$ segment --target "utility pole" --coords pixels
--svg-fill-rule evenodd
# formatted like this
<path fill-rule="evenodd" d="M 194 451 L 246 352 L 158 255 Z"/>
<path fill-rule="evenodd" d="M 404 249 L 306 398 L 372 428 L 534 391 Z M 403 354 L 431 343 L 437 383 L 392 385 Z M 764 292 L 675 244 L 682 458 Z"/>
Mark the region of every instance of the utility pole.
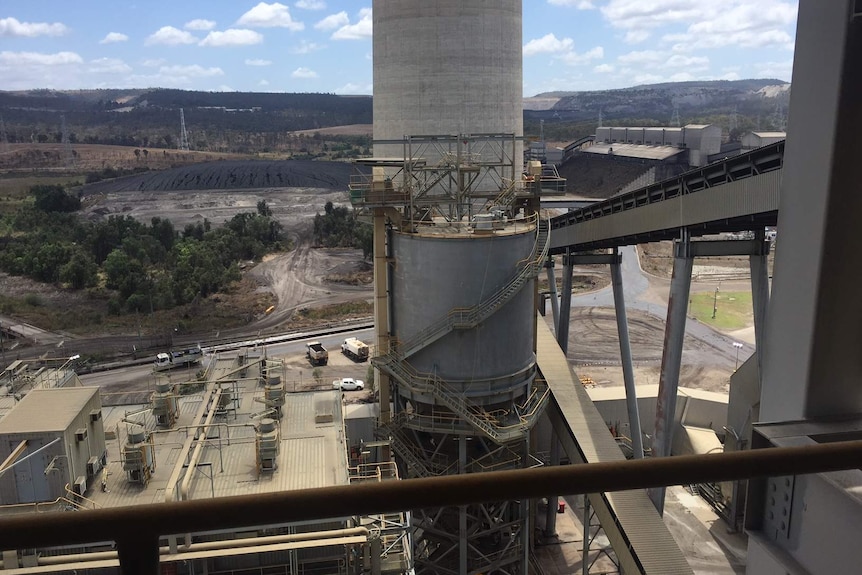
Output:
<path fill-rule="evenodd" d="M 184 117 L 184 113 L 183 108 L 180 108 L 180 117 L 181 125 L 179 145 L 180 150 L 188 151 L 190 149 L 189 146 L 188 136 L 185 123 Z"/>

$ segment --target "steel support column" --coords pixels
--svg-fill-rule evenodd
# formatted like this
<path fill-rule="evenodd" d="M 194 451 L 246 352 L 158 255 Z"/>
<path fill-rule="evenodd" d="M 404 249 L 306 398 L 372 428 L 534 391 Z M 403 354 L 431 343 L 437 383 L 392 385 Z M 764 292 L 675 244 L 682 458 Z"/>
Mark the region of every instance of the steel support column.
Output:
<path fill-rule="evenodd" d="M 462 504 L 459 508 L 459 573 L 462 575 L 467 575 L 468 543 L 467 520 L 467 506 Z M 462 476 L 467 473 L 467 437 L 463 435 L 458 437 L 459 443 L 459 472 Z"/>
<path fill-rule="evenodd" d="M 769 297 L 768 259 L 769 245 L 765 240 L 765 230 L 758 230 L 756 234 L 756 240 L 760 247 L 757 254 L 749 255 L 755 337 L 755 345 L 757 356 L 758 373 L 762 382 L 763 350 L 763 346 Z"/>
<path fill-rule="evenodd" d="M 563 261 L 564 268 L 562 285 L 559 327 L 556 333 L 558 342 L 564 354 L 567 354 L 569 331 L 572 291 L 573 264 L 571 251 L 567 248 Z"/>
<path fill-rule="evenodd" d="M 590 537 L 590 501 L 588 495 L 584 494 L 583 499 L 582 538 L 583 536 L 582 549 L 582 575 L 589 575 L 590 562 L 589 561 Z"/>
<path fill-rule="evenodd" d="M 556 537 L 556 518 L 559 501 L 558 494 L 549 495 L 546 512 L 545 537 Z M 556 434 L 556 431 L 552 430 L 551 441 L 550 462 L 550 466 L 558 466 L 560 462 L 561 446 Z"/>
<path fill-rule="evenodd" d="M 630 431 L 634 458 L 638 459 L 643 457 L 643 446 L 633 369 L 622 278 L 621 263 L 621 258 L 616 247 L 614 249 L 615 260 L 610 266 L 620 349 L 621 360 L 623 372 Z"/>
<path fill-rule="evenodd" d="M 546 271 L 549 288 L 553 318 L 555 333 L 559 333 L 559 325 L 560 311 L 558 295 L 555 278 L 554 269 L 554 261 L 553 256 L 549 256 L 544 265 Z"/>
<path fill-rule="evenodd" d="M 374 208 L 373 215 L 373 263 L 374 285 L 374 311 L 377 354 L 389 353 L 390 337 L 388 285 L 389 272 L 388 267 L 386 216 L 384 208 Z M 379 418 L 380 424 L 386 424 L 391 420 L 390 407 L 391 400 L 389 375 L 382 370 L 375 369 L 378 384 L 380 412 Z"/>
<path fill-rule="evenodd" d="M 682 239 L 675 243 L 675 256 L 670 290 L 658 394 L 656 407 L 655 430 L 652 452 L 654 457 L 670 456 L 675 420 L 675 414 L 685 330 L 687 304 L 689 296 L 693 261 L 689 250 L 690 238 L 687 229 L 682 229 Z M 649 494 L 659 513 L 663 513 L 665 494 L 665 487 L 649 489 Z"/>

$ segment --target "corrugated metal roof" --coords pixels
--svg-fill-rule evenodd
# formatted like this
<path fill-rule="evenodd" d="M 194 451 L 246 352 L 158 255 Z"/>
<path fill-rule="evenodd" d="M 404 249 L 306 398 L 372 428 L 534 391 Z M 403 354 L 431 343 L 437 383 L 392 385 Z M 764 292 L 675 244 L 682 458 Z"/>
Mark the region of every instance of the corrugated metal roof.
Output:
<path fill-rule="evenodd" d="M 539 324 L 537 332 L 538 339 L 537 355 L 539 367 L 551 390 L 554 404 L 559 407 L 580 453 L 572 461 L 583 459 L 585 463 L 619 461 L 626 459 L 608 430 L 606 424 L 588 396 L 583 386 L 575 376 L 564 354 L 542 319 L 538 318 Z M 604 493 L 604 498 L 608 503 L 634 556 L 642 567 L 641 572 L 657 575 L 690 575 L 694 573 L 644 490 Z M 611 541 L 620 540 L 614 521 L 603 521 L 603 526 Z M 628 553 L 627 549 L 614 547 L 619 557 Z M 601 510 L 596 503 L 601 503 L 601 498 L 591 498 L 599 514 Z"/>
<path fill-rule="evenodd" d="M 69 388 L 35 389 L 29 392 L 0 422 L 0 434 L 65 431 L 85 407 L 99 391 L 99 387 L 73 387 Z"/>

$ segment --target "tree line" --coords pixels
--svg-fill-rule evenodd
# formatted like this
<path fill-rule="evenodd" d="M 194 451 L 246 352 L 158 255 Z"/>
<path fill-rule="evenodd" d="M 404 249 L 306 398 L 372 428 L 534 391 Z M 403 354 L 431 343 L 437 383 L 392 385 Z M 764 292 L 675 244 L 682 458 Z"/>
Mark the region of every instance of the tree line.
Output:
<path fill-rule="evenodd" d="M 281 224 L 274 219 L 265 201 L 258 202 L 257 211 L 237 214 L 223 226 L 214 228 L 208 220 L 188 225 L 180 232 L 168 219 L 153 217 L 148 225 L 127 216 L 113 216 L 95 223 L 81 221 L 75 213 L 81 205 L 79 196 L 69 193 L 61 186 L 34 186 L 29 190 L 34 202 L 0 219 L 3 248 L 0 252 L 0 270 L 53 284 L 62 284 L 77 290 L 102 286 L 110 290 L 109 312 L 115 314 L 169 309 L 215 293 L 241 278 L 238 261 L 259 258 L 269 252 L 287 249 Z"/>

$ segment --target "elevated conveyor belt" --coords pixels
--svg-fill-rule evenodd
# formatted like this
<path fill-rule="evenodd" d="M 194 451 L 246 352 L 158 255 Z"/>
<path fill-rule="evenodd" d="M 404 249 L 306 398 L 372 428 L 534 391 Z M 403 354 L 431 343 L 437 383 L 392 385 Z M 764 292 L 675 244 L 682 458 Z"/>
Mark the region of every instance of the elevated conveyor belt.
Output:
<path fill-rule="evenodd" d="M 537 353 L 539 368 L 547 382 L 552 394 L 547 413 L 565 451 L 572 463 L 590 463 L 624 460 L 624 455 L 612 437 L 604 421 L 571 369 L 565 356 L 542 318 L 538 317 Z M 636 573 L 655 575 L 693 575 L 691 568 L 644 490 L 593 494 L 589 498 L 619 560 L 623 572 L 630 575 Z"/>
<path fill-rule="evenodd" d="M 693 236 L 712 233 L 747 230 L 777 224 L 779 192 L 782 174 L 784 142 L 782 141 L 680 175 L 591 205 L 554 218 L 551 222 L 551 253 L 563 253 L 567 247 L 580 251 L 679 238 L 679 228 L 686 227 Z"/>

